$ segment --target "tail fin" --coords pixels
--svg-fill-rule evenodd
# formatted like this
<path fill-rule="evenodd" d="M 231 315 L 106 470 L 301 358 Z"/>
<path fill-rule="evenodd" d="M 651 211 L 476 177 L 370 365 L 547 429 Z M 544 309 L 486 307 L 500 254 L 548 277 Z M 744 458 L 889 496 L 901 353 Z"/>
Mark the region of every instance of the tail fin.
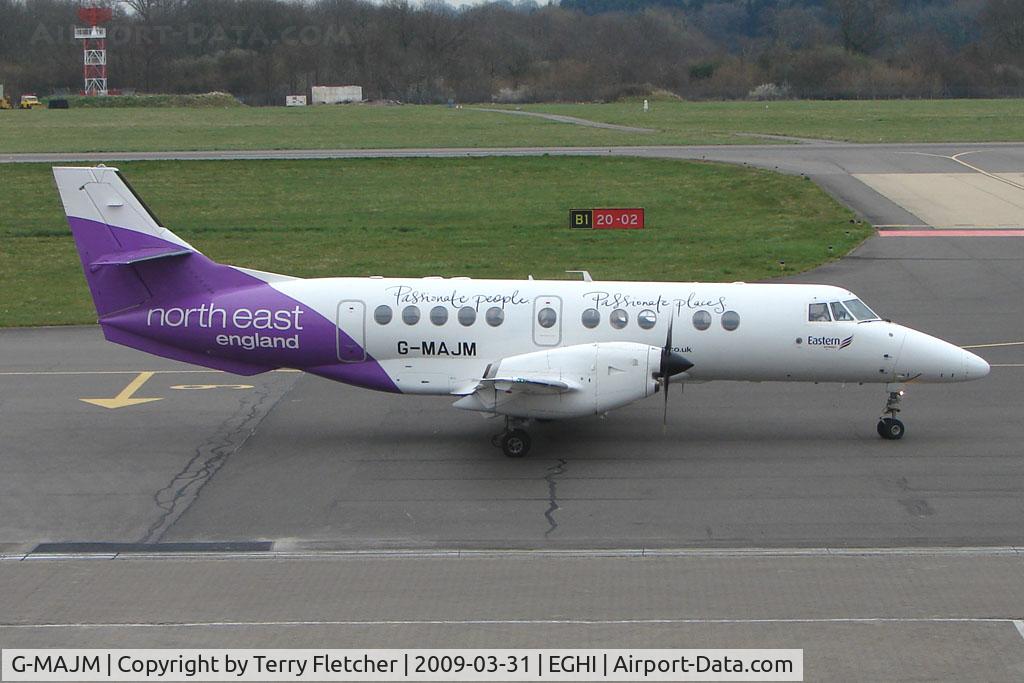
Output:
<path fill-rule="evenodd" d="M 99 318 L 140 305 L 147 300 L 159 298 L 162 292 L 178 297 L 188 294 L 210 280 L 223 280 L 209 275 L 224 268 L 210 261 L 191 245 L 163 226 L 116 169 L 101 167 L 54 167 L 53 172 Z"/>
<path fill-rule="evenodd" d="M 67 216 L 119 228 L 132 233 L 139 242 L 159 240 L 161 244 L 173 245 L 192 252 L 199 251 L 163 226 L 116 168 L 100 167 L 53 167 L 54 175 Z M 137 245 L 129 245 L 128 250 Z"/>
<path fill-rule="evenodd" d="M 185 306 L 231 290 L 262 285 L 271 280 L 287 278 L 215 263 L 161 224 L 115 168 L 101 167 L 54 167 L 53 172 L 104 334 L 109 340 L 166 357 L 243 374 L 262 372 L 269 368 L 227 359 L 220 359 L 179 347 L 165 339 L 148 338 L 146 326 L 138 324 L 138 308 L 158 306 Z"/>

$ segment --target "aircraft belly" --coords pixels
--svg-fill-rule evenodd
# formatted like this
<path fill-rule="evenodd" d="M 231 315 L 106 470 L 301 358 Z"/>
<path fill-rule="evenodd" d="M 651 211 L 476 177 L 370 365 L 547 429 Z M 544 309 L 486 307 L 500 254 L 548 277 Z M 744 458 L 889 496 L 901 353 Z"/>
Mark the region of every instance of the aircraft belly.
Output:
<path fill-rule="evenodd" d="M 393 380 L 402 393 L 419 394 L 446 395 L 481 377 L 486 367 L 486 362 L 478 359 L 455 360 L 451 359 L 419 359 L 389 359 L 380 362 L 381 367 Z"/>

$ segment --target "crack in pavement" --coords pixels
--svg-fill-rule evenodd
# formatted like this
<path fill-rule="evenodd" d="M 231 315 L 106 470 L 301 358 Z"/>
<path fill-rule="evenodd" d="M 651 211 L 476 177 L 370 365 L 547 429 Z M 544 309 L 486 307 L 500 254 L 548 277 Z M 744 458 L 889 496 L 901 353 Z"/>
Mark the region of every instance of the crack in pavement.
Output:
<path fill-rule="evenodd" d="M 549 528 L 543 533 L 546 539 L 557 529 L 558 524 L 554 517 L 554 513 L 560 509 L 557 500 L 557 482 L 555 477 L 564 474 L 567 462 L 565 458 L 560 458 L 556 465 L 547 468 L 547 473 L 544 478 L 548 485 L 549 506 L 544 515 L 549 524 Z"/>
<path fill-rule="evenodd" d="M 240 450 L 271 410 L 296 385 L 294 380 L 273 400 L 271 395 L 277 383 L 271 382 L 243 398 L 238 411 L 219 425 L 215 434 L 197 447 L 193 455 L 181 470 L 163 487 L 154 494 L 153 499 L 161 513 L 138 542 L 143 543 L 157 543 L 193 504 L 205 486 L 221 468 L 230 456 Z"/>

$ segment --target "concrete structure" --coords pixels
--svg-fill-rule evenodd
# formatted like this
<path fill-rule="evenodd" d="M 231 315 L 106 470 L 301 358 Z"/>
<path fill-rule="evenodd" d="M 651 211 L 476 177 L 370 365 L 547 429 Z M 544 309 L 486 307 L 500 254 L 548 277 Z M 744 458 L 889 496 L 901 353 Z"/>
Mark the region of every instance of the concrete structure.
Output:
<path fill-rule="evenodd" d="M 353 85 L 347 85 L 343 86 L 312 86 L 312 104 L 333 104 L 351 102 L 360 102 L 363 98 L 361 86 Z"/>

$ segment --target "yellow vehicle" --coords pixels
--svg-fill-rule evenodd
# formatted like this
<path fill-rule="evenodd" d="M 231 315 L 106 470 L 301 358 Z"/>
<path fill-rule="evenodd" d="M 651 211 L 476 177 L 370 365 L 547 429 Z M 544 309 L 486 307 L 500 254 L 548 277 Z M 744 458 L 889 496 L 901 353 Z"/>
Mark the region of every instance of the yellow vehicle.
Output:
<path fill-rule="evenodd" d="M 44 107 L 44 104 L 34 95 L 22 95 L 20 102 L 20 109 L 31 109 Z"/>
<path fill-rule="evenodd" d="M 10 103 L 5 97 L 0 97 L 0 110 L 8 109 L 12 108 Z"/>

